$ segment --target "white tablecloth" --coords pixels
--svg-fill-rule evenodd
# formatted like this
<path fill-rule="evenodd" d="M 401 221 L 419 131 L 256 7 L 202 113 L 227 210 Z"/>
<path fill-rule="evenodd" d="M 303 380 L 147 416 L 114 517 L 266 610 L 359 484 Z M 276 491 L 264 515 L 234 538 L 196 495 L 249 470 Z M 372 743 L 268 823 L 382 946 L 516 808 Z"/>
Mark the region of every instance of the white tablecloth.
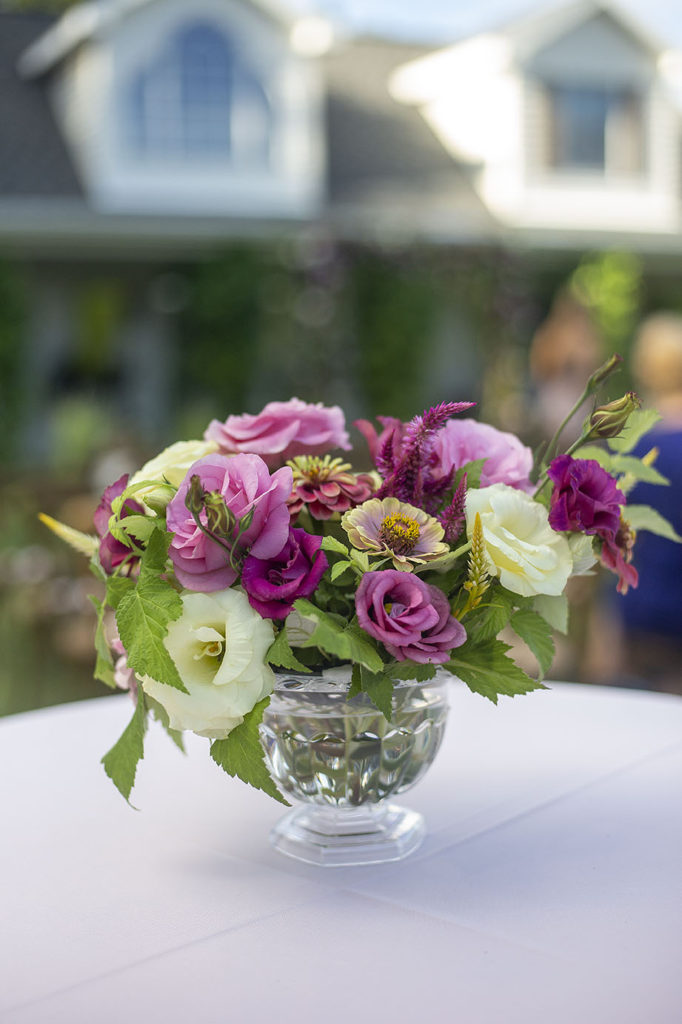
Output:
<path fill-rule="evenodd" d="M 130 810 L 97 764 L 132 714 L 127 695 L 35 712 L 0 721 L 0 1019 L 6 1024 L 116 1024 L 234 1021 L 330 1024 L 453 1021 L 463 1024 L 679 1024 L 682 1014 L 682 698 L 566 684 L 495 706 L 453 682 L 451 715 L 444 745 L 427 777 L 401 801 L 425 814 L 429 832 L 422 849 L 404 862 L 360 868 L 317 869 L 272 852 L 266 834 L 283 809 L 267 797 L 224 775 L 207 756 L 208 741 L 190 737 L 187 759 L 152 725 Z"/>

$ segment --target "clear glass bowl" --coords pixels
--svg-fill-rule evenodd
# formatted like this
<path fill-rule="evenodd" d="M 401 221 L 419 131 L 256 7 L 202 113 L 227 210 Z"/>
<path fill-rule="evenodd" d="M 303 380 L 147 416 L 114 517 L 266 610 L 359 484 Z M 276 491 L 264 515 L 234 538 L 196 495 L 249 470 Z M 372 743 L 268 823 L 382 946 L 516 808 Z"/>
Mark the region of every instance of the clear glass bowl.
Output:
<path fill-rule="evenodd" d="M 432 763 L 442 740 L 448 708 L 447 685 L 450 675 L 442 672 L 427 683 L 401 682 L 395 686 L 392 722 L 388 722 L 363 693 L 349 701 L 346 696 L 350 678 L 350 666 L 316 675 L 280 674 L 261 726 L 261 737 L 271 775 L 286 798 L 305 802 L 289 813 L 274 828 L 270 840 L 280 852 L 315 864 L 336 865 L 371 863 L 400 859 L 415 850 L 425 834 L 422 816 L 387 801 L 416 783 Z"/>

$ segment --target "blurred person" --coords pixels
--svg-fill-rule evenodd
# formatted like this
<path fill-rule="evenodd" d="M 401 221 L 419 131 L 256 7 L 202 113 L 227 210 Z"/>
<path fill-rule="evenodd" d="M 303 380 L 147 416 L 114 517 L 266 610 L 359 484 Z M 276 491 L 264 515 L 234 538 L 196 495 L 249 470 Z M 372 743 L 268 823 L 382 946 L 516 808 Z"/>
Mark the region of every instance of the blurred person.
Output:
<path fill-rule="evenodd" d="M 534 409 L 535 429 L 539 437 L 552 436 L 583 390 L 586 381 L 604 360 L 603 342 L 590 313 L 568 289 L 562 289 L 555 298 L 548 316 L 537 329 L 531 342 L 529 361 L 530 372 L 534 387 Z M 562 435 L 563 440 L 573 440 L 579 432 L 585 413 L 581 410 L 567 425 Z"/>
<path fill-rule="evenodd" d="M 621 631 L 619 643 L 621 681 L 631 685 L 682 694 L 682 545 L 673 545 L 667 540 L 649 532 L 638 532 L 633 558 L 640 574 L 638 587 L 614 598 L 614 608 Z M 663 418 L 646 436 L 634 452 L 641 457 L 653 447 L 659 449 L 654 465 L 671 483 L 666 487 L 639 482 L 628 497 L 630 502 L 654 506 L 682 535 L 682 314 L 659 312 L 642 321 L 635 341 L 632 364 L 634 376 L 646 407 L 656 408 Z"/>

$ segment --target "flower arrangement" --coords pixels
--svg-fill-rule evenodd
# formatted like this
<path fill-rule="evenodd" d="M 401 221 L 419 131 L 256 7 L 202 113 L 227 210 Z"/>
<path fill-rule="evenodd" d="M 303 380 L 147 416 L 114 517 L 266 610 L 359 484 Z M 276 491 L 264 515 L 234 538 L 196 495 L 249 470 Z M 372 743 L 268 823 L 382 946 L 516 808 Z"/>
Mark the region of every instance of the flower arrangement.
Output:
<path fill-rule="evenodd" d="M 633 552 L 637 529 L 650 529 L 679 541 L 669 525 L 649 507 L 627 504 L 627 492 L 637 480 L 666 483 L 654 467 L 655 451 L 640 460 L 629 453 L 658 417 L 632 395 L 592 409 L 577 440 L 564 454 L 557 451 L 563 426 L 536 456 L 515 437 L 463 415 L 473 402 L 444 402 L 407 422 L 381 417 L 379 431 L 368 421 L 357 421 L 376 469 L 359 473 L 333 452 L 351 449 L 342 410 L 299 401 L 271 402 L 258 415 L 241 415 L 210 423 L 202 440 L 174 443 L 129 479 L 124 476 L 106 489 L 94 517 L 95 535 L 85 535 L 43 515 L 49 527 L 87 556 L 106 596 L 92 599 L 97 613 L 95 678 L 130 691 L 136 705 L 131 724 L 103 760 L 105 770 L 127 800 L 130 795 L 150 713 L 181 746 L 183 729 L 208 738 L 212 757 L 226 771 L 282 800 L 265 767 L 257 729 L 274 687 L 276 669 L 304 673 L 351 663 L 350 699 L 363 691 L 387 720 L 391 718 L 393 685 L 400 680 L 428 680 L 441 668 L 491 700 L 539 689 L 553 658 L 552 630 L 567 630 L 566 583 L 598 562 L 616 574 L 621 593 L 638 584 Z M 507 626 L 532 650 L 541 670 L 537 680 L 520 670 L 499 634 Z M 593 399 L 621 360 L 615 356 L 591 377 L 574 410 Z M 106 636 L 113 612 L 117 635 Z"/>

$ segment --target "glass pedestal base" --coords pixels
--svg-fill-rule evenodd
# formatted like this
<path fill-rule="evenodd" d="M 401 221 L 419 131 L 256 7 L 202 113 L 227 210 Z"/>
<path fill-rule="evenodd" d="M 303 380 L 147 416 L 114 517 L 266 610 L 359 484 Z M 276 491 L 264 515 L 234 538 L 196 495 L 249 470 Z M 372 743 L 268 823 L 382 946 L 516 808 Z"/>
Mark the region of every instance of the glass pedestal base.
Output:
<path fill-rule="evenodd" d="M 284 816 L 271 831 L 270 840 L 274 848 L 286 855 L 299 860 L 321 866 L 343 866 L 373 864 L 400 860 L 415 851 L 421 843 L 425 834 L 424 820 L 419 813 L 391 804 L 365 804 L 359 807 L 328 807 L 317 805 L 304 805 L 294 809 Z"/>

